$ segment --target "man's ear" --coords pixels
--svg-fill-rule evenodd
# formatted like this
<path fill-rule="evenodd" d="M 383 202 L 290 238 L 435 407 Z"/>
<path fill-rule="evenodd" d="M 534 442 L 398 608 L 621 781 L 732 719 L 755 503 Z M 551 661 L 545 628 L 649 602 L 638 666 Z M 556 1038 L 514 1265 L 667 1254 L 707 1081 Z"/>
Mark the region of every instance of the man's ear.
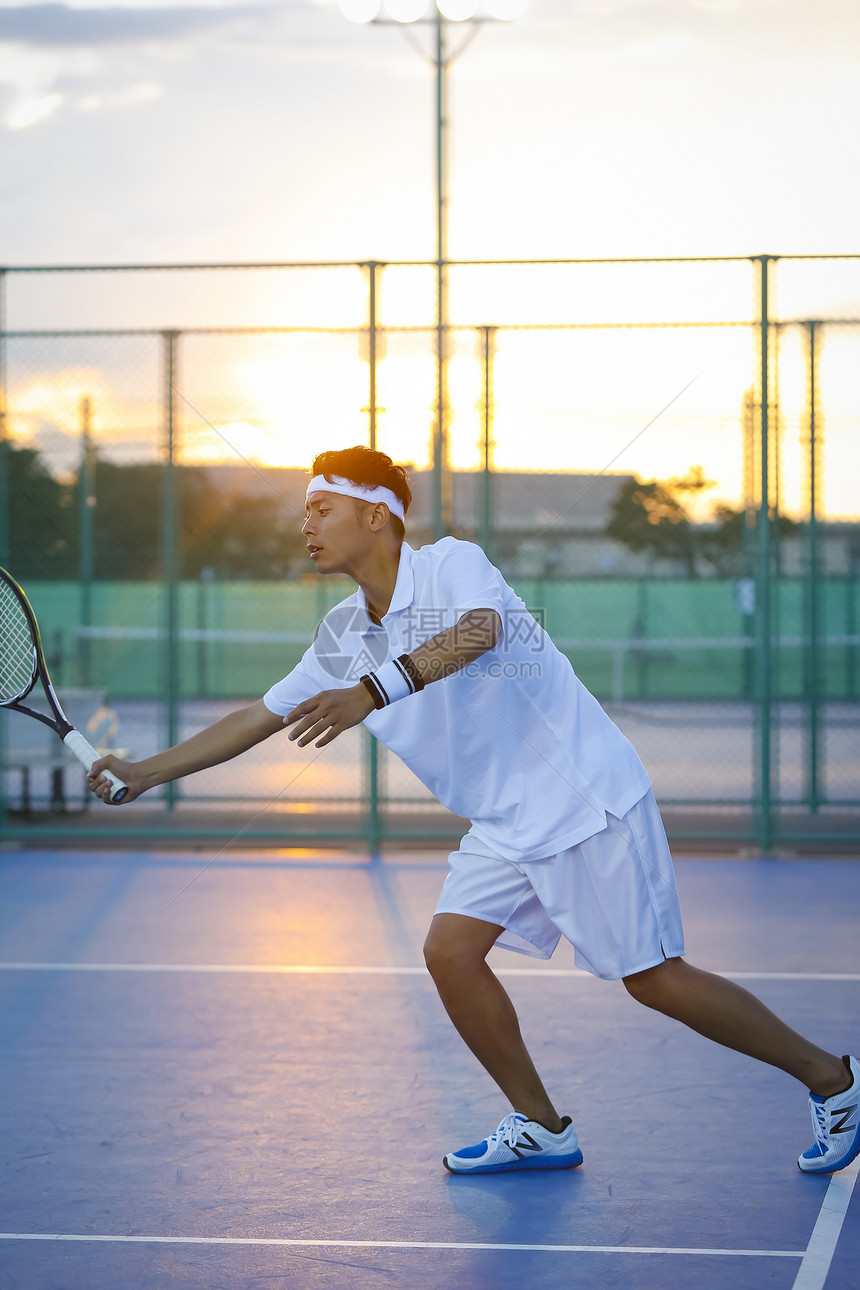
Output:
<path fill-rule="evenodd" d="M 382 503 L 377 503 L 374 507 L 370 519 L 371 527 L 375 532 L 383 527 L 387 521 L 389 514 L 388 508 Z"/>

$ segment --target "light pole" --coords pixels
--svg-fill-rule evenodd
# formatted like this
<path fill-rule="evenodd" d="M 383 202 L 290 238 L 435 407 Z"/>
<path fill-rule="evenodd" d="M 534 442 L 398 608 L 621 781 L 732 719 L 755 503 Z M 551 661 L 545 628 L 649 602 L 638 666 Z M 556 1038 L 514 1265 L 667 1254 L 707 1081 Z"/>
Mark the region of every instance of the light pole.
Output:
<path fill-rule="evenodd" d="M 425 0 L 385 0 L 384 6 L 381 0 L 339 0 L 341 12 L 353 22 L 400 26 L 405 30 L 419 24 L 434 26 L 433 54 L 431 60 L 435 73 L 436 130 L 435 135 L 436 331 L 437 394 L 433 446 L 433 536 L 436 541 L 450 530 L 451 518 L 448 461 L 446 356 L 447 338 L 447 229 L 448 215 L 447 140 L 449 122 L 447 114 L 447 72 L 483 23 L 511 21 L 525 12 L 528 0 L 436 0 L 432 6 Z M 448 48 L 446 33 L 448 28 L 464 28 L 468 34 L 453 52 Z"/>

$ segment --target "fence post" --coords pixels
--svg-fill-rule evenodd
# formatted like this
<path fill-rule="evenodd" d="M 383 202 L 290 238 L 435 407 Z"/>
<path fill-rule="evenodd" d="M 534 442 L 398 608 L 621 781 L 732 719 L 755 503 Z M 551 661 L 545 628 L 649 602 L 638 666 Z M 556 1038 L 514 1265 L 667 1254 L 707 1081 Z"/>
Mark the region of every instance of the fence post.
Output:
<path fill-rule="evenodd" d="M 9 470 L 8 427 L 6 417 L 7 384 L 6 377 L 6 300 L 7 270 L 0 267 L 0 566 L 9 567 Z M 6 723 L 0 726 L 0 834 L 8 821 L 8 804 L 6 796 Z"/>
<path fill-rule="evenodd" d="M 370 731 L 365 729 L 365 737 L 367 741 L 367 811 L 365 821 L 365 833 L 368 849 L 371 859 L 378 855 L 382 834 L 380 803 L 379 746 L 376 738 Z"/>
<path fill-rule="evenodd" d="M 818 516 L 818 463 L 820 442 L 817 421 L 817 379 L 816 321 L 808 321 L 808 335 L 809 456 L 809 504 L 807 602 L 808 640 L 807 661 L 808 749 L 807 782 L 809 807 L 816 813 L 820 804 L 819 728 L 820 712 L 820 631 L 821 627 L 819 571 Z"/>
<path fill-rule="evenodd" d="M 436 103 L 436 305 L 437 406 L 433 440 L 433 541 L 438 540 L 448 532 L 451 523 L 450 486 L 448 467 L 447 417 L 447 389 L 447 167 L 446 129 L 447 123 L 447 75 L 448 59 L 445 46 L 445 22 L 437 12 L 435 38 Z"/>
<path fill-rule="evenodd" d="M 9 456 L 7 413 L 7 364 L 6 309 L 7 270 L 0 267 L 0 565 L 8 567 L 10 559 L 9 476 L 10 463 Z"/>
<path fill-rule="evenodd" d="M 95 473 L 95 464 L 91 430 L 92 403 L 88 396 L 82 396 L 80 402 L 81 451 L 78 482 L 79 522 L 79 559 L 80 615 L 81 624 L 88 627 L 92 625 L 92 588 L 94 568 L 93 549 L 93 513 L 96 502 Z M 80 683 L 87 688 L 92 684 L 91 660 L 92 654 L 92 642 L 83 636 L 79 641 Z"/>
<path fill-rule="evenodd" d="M 857 647 L 854 641 L 857 631 L 857 619 L 856 588 L 860 566 L 858 559 L 860 552 L 856 546 L 852 545 L 850 552 L 848 577 L 845 584 L 845 635 L 850 639 L 846 646 L 846 681 L 845 692 L 848 699 L 854 701 L 857 697 Z"/>
<path fill-rule="evenodd" d="M 369 409 L 369 447 L 375 451 L 377 446 L 377 262 L 369 262 L 367 266 L 369 273 L 368 313 Z M 379 770 L 379 747 L 377 739 L 368 731 L 366 735 L 368 804 L 366 823 L 367 843 L 371 856 L 376 855 L 379 849 L 380 833 Z"/>
<path fill-rule="evenodd" d="M 757 690 L 759 705 L 759 804 L 757 838 L 762 853 L 769 851 L 772 844 L 772 761 L 771 734 L 772 706 L 770 657 L 771 643 L 770 511 L 769 498 L 769 408 L 770 388 L 769 319 L 769 265 L 772 257 L 763 255 L 757 258 L 760 268 L 760 493 L 757 523 L 758 530 L 757 591 Z"/>
<path fill-rule="evenodd" d="M 162 554 L 165 591 L 165 648 L 164 653 L 167 745 L 172 746 L 179 741 L 179 698 L 178 579 L 179 575 L 177 482 L 175 465 L 177 433 L 175 388 L 178 377 L 178 332 L 165 330 L 163 337 L 165 442 L 165 461 L 162 504 Z M 176 783 L 171 780 L 167 785 L 166 799 L 169 811 L 173 809 L 179 795 Z"/>
<path fill-rule="evenodd" d="M 492 461 L 492 440 L 493 374 L 494 342 L 495 328 L 486 325 L 482 328 L 483 338 L 483 466 L 482 483 L 481 544 L 489 559 L 494 562 L 494 511 Z"/>
<path fill-rule="evenodd" d="M 368 404 L 369 422 L 369 447 L 375 451 L 377 447 L 377 276 L 378 262 L 367 262 L 368 275 L 368 352 L 369 374 L 369 400 Z"/>

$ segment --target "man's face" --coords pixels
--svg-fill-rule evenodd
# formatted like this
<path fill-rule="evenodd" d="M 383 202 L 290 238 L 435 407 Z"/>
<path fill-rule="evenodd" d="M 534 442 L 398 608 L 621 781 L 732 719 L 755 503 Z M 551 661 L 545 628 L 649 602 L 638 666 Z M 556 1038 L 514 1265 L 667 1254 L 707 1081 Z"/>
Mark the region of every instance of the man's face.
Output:
<path fill-rule="evenodd" d="M 357 506 L 354 498 L 327 492 L 315 492 L 307 499 L 306 518 L 301 530 L 307 541 L 309 555 L 319 572 L 325 574 L 342 573 L 354 577 L 354 569 L 365 553 L 371 536 L 358 513 L 366 509 Z"/>

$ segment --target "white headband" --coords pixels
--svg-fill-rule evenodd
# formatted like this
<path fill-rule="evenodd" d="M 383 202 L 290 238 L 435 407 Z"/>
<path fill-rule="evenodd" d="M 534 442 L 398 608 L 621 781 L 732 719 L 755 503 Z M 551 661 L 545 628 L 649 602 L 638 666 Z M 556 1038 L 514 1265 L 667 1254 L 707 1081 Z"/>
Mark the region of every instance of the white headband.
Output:
<path fill-rule="evenodd" d="M 323 475 L 313 477 L 308 486 L 306 498 L 317 492 L 328 492 L 352 497 L 372 503 L 385 503 L 392 514 L 403 520 L 405 516 L 404 505 L 394 492 L 386 487 L 369 485 L 358 485 L 345 478 L 334 476 L 331 482 Z"/>

